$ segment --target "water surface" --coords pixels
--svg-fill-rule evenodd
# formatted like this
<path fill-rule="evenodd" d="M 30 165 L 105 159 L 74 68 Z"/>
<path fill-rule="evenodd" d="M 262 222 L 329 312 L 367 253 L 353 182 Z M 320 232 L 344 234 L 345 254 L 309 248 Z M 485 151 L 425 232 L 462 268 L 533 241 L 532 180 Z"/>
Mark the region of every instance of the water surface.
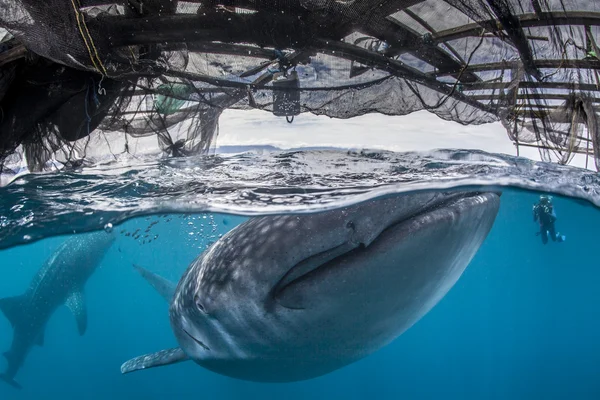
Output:
<path fill-rule="evenodd" d="M 40 266 L 66 237 L 56 233 L 102 228 L 111 222 L 119 238 L 87 285 L 89 322 L 86 336 L 78 336 L 74 319 L 65 307 L 60 307 L 47 326 L 44 347 L 34 347 L 16 379 L 24 388 L 21 392 L 1 383 L 1 399 L 117 399 L 216 398 L 221 399 L 276 398 L 303 399 L 307 398 L 500 399 L 596 399 L 600 397 L 600 322 L 600 266 L 594 253 L 600 224 L 597 175 L 592 172 L 477 152 L 447 151 L 428 154 L 320 152 L 215 156 L 195 165 L 189 160 L 167 161 L 126 171 L 110 168 L 24 176 L 3 189 L 1 207 L 0 297 L 22 294 Z M 190 362 L 121 376 L 119 365 L 131 357 L 177 345 L 169 327 L 167 303 L 131 268 L 134 262 L 175 281 L 198 254 L 230 229 L 255 214 L 322 210 L 400 191 L 467 186 L 486 186 L 503 189 L 501 208 L 492 231 L 457 284 L 430 313 L 391 344 L 363 360 L 317 379 L 289 384 L 268 384 L 239 381 L 212 373 Z M 565 243 L 542 244 L 530 211 L 540 193 L 521 189 L 541 189 L 555 193 L 554 202 L 558 216 L 557 229 L 568 237 Z M 0 351 L 8 350 L 13 333 L 9 322 L 0 316 Z"/>

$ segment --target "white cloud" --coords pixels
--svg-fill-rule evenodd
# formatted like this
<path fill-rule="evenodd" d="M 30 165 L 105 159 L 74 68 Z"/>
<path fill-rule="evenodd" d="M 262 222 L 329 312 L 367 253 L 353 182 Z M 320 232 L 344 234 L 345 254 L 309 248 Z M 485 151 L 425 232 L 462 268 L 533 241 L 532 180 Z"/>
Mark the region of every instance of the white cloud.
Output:
<path fill-rule="evenodd" d="M 464 126 L 460 124 L 443 120 L 426 111 L 420 111 L 404 116 L 387 116 L 379 114 L 370 114 L 345 120 L 337 119 L 305 113 L 297 116 L 292 124 L 288 124 L 285 119 L 260 110 L 243 111 L 235 110 L 226 110 L 221 117 L 217 145 L 272 145 L 283 149 L 310 146 L 382 149 L 400 152 L 407 151 L 424 151 L 443 148 L 478 149 L 489 152 L 516 155 L 516 148 L 507 136 L 506 131 L 500 123 Z M 537 149 L 520 147 L 520 155 L 534 160 L 541 160 Z M 585 156 L 577 155 L 571 165 L 585 168 Z M 594 169 L 594 161 L 589 159 L 589 168 Z"/>

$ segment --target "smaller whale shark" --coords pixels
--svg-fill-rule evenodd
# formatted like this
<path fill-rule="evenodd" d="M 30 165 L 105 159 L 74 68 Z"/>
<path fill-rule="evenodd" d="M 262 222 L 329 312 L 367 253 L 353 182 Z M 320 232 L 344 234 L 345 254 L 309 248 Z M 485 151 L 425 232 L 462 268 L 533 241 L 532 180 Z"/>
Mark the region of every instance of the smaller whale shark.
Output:
<path fill-rule="evenodd" d="M 497 193 L 444 193 L 422 192 L 373 200 L 343 208 L 311 214 L 267 216 L 253 218 L 232 229 L 191 263 L 176 287 L 168 281 L 138 266 L 138 271 L 170 304 L 169 311 L 171 326 L 180 347 L 138 357 L 124 363 L 120 369 L 124 373 L 191 360 L 213 372 L 244 380 L 264 382 L 288 382 L 309 379 L 323 375 L 363 358 L 391 342 L 420 319 L 451 289 L 475 254 L 491 229 L 499 208 L 500 198 Z"/>
<path fill-rule="evenodd" d="M 0 309 L 10 322 L 14 330 L 11 347 L 4 355 L 8 362 L 8 367 L 0 377 L 4 381 L 16 388 L 21 388 L 14 378 L 34 344 L 41 346 L 44 344 L 44 333 L 47 322 L 59 306 L 64 304 L 69 308 L 75 317 L 80 336 L 85 333 L 87 326 L 87 315 L 83 292 L 84 287 L 88 279 L 93 273 L 116 238 L 114 234 L 101 231 L 74 236 L 65 241 L 46 261 L 42 267 L 35 275 L 24 295 L 0 299 Z"/>

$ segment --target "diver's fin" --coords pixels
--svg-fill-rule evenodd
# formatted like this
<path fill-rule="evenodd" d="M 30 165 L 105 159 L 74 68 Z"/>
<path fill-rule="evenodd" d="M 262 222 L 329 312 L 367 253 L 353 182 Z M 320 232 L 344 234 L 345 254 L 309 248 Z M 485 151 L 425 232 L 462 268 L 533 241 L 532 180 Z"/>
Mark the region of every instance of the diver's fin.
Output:
<path fill-rule="evenodd" d="M 171 348 L 173 349 L 162 350 L 158 352 L 137 357 L 125 362 L 121 367 L 121 373 L 125 374 L 139 370 L 173 364 L 189 360 L 189 357 L 185 354 L 181 348 Z"/>
<path fill-rule="evenodd" d="M 87 312 L 84 295 L 82 291 L 78 291 L 72 293 L 67 300 L 65 304 L 70 310 L 74 316 L 76 320 L 77 325 L 79 334 L 82 335 L 86 332 L 87 326 Z"/>
<path fill-rule="evenodd" d="M 5 382 L 11 386 L 17 389 L 22 389 L 22 386 L 13 379 L 15 378 L 10 377 L 6 374 L 0 374 L 0 380 L 4 381 Z"/>
<path fill-rule="evenodd" d="M 28 303 L 28 298 L 24 295 L 19 295 L 21 296 L 8 297 L 0 299 L 0 309 L 11 323 L 12 327 L 18 325 L 21 320 L 26 313 L 24 310 Z"/>
<path fill-rule="evenodd" d="M 134 268 L 141 274 L 143 278 L 147 280 L 162 296 L 167 302 L 170 302 L 175 292 L 176 284 L 173 283 L 149 271 L 138 265 L 134 264 Z"/>
<path fill-rule="evenodd" d="M 43 346 L 44 344 L 44 332 L 42 331 L 38 336 L 36 340 L 35 344 L 39 346 Z"/>

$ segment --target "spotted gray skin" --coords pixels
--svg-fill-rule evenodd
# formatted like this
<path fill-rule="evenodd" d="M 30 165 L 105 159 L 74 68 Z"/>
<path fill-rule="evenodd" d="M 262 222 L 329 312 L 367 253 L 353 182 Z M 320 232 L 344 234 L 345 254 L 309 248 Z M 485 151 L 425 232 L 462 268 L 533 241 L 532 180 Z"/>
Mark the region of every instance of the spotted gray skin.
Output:
<path fill-rule="evenodd" d="M 209 248 L 191 264 L 176 287 L 170 289 L 167 281 L 138 267 L 143 276 L 170 301 L 170 322 L 180 347 L 136 358 L 125 363 L 121 369 L 123 373 L 184 361 L 190 359 L 209 370 L 232 377 L 252 381 L 285 382 L 309 379 L 328 373 L 363 358 L 391 342 L 428 312 L 454 285 L 490 231 L 499 208 L 500 196 L 494 193 L 418 193 L 371 201 L 345 208 L 314 214 L 255 217 L 235 228 Z"/>
<path fill-rule="evenodd" d="M 34 344 L 43 345 L 45 328 L 48 321 L 58 307 L 64 304 L 71 310 L 75 317 L 80 335 L 85 333 L 87 326 L 87 315 L 83 292 L 84 287 L 88 279 L 94 272 L 115 239 L 115 235 L 102 231 L 74 236 L 65 241 L 44 264 L 34 277 L 25 293 L 19 296 L 0 299 L 0 309 L 9 320 L 14 330 L 13 340 L 10 349 L 4 353 L 8 366 L 5 372 L 0 375 L 0 379 L 15 387 L 21 388 L 14 378 Z"/>

